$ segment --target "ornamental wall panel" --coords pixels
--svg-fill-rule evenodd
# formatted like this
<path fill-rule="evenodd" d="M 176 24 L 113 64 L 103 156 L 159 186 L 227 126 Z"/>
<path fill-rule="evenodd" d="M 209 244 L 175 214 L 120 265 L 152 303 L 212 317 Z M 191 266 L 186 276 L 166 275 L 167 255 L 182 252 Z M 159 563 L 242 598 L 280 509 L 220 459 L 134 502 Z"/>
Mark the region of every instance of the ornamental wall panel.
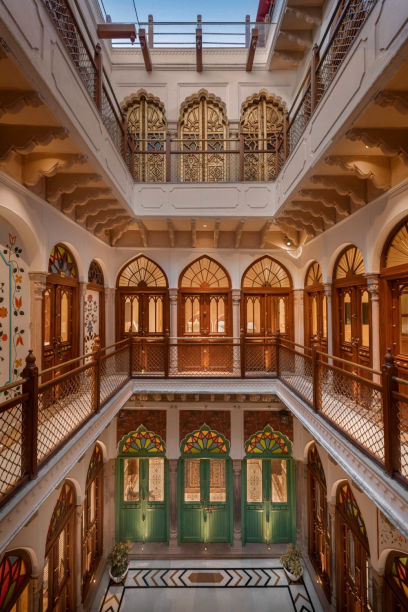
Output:
<path fill-rule="evenodd" d="M 166 410 L 134 409 L 123 409 L 119 411 L 117 419 L 117 443 L 129 432 L 137 430 L 140 425 L 143 425 L 147 430 L 156 432 L 166 443 Z"/>
<path fill-rule="evenodd" d="M 84 349 L 86 354 L 92 352 L 95 338 L 100 335 L 100 303 L 101 293 L 95 290 L 87 289 L 84 298 Z"/>

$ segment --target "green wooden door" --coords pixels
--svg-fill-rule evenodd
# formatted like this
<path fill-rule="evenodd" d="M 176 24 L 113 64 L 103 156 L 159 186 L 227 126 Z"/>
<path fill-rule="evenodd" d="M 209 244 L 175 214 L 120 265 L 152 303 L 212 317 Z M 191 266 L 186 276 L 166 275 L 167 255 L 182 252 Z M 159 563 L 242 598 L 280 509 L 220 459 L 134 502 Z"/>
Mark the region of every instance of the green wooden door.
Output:
<path fill-rule="evenodd" d="M 290 456 L 290 442 L 278 432 L 274 432 L 268 427 L 256 434 L 246 443 L 247 458 L 243 461 L 242 478 L 242 543 L 251 542 L 277 543 L 284 542 L 295 542 L 296 536 L 295 483 L 293 460 Z"/>
<path fill-rule="evenodd" d="M 148 432 L 141 426 L 138 430 L 124 437 L 119 444 L 119 454 L 116 465 L 116 541 L 138 541 L 147 542 L 168 541 L 169 527 L 169 485 L 168 462 L 164 456 L 164 444 L 161 439 L 152 432 Z M 146 458 L 146 454 L 154 455 Z"/>
<path fill-rule="evenodd" d="M 232 467 L 232 462 L 228 456 L 229 450 L 229 442 L 220 434 L 204 424 L 200 429 L 188 435 L 181 443 L 181 456 L 178 466 L 178 532 L 179 542 L 228 542 L 232 545 L 233 533 Z"/>

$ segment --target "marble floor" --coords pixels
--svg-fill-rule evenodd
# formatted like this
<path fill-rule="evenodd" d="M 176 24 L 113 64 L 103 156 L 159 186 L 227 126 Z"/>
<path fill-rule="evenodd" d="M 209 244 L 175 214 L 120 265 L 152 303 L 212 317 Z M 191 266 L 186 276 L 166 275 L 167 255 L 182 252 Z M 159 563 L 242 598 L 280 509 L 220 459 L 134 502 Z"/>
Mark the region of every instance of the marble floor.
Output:
<path fill-rule="evenodd" d="M 323 612 L 309 574 L 305 571 L 302 582 L 295 583 L 288 581 L 278 559 L 247 559 L 235 560 L 227 559 L 131 561 L 128 574 L 123 584 L 117 585 L 110 584 L 106 573 L 101 584 L 91 612 L 115 612 L 152 611 L 181 612 L 185 610 L 191 610 L 195 612 L 238 612 L 252 610 L 259 612 Z"/>

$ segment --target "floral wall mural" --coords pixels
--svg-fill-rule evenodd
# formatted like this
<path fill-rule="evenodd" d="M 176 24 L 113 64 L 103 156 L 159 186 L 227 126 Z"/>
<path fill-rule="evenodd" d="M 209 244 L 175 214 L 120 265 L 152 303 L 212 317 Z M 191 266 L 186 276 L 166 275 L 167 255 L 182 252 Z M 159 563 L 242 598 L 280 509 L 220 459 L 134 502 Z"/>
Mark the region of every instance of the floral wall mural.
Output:
<path fill-rule="evenodd" d="M 24 254 L 20 239 L 12 226 L 1 220 L 0 227 L 0 387 L 16 380 L 20 377 L 28 347 L 29 309 L 28 303 L 29 289 L 27 266 L 24 260 Z M 9 395 L 5 392 L 0 395 Z"/>
<path fill-rule="evenodd" d="M 99 306 L 100 292 L 89 289 L 85 292 L 84 307 L 84 342 L 85 344 L 84 349 L 86 354 L 93 350 L 93 345 L 95 337 L 99 335 L 100 331 L 99 326 L 100 310 Z"/>

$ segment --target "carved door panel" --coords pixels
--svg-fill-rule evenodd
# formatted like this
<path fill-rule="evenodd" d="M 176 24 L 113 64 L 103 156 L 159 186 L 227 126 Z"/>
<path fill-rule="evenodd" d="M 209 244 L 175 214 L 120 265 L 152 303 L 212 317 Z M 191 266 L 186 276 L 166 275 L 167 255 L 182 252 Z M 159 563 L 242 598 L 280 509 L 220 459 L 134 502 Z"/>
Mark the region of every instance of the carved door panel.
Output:
<path fill-rule="evenodd" d="M 45 369 L 68 361 L 74 357 L 74 314 L 73 310 L 75 294 L 75 290 L 72 286 L 48 284 L 44 292 L 43 299 L 43 368 Z"/>
<path fill-rule="evenodd" d="M 371 365 L 371 302 L 369 292 L 365 286 L 355 286 L 338 289 L 339 323 L 340 353 L 340 357 L 368 367 Z"/>

